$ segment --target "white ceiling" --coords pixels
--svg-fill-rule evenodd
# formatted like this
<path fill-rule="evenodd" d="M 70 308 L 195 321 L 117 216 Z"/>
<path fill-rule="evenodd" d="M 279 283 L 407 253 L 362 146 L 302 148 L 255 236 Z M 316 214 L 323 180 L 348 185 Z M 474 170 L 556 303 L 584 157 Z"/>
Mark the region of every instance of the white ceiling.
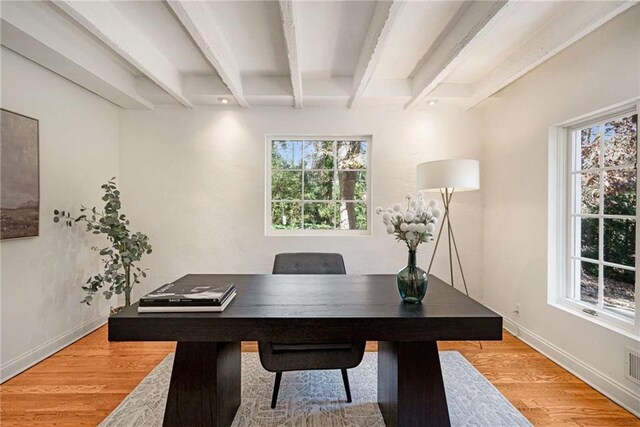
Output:
<path fill-rule="evenodd" d="M 421 1 L 310 1 L 304 0 L 244 1 L 109 1 L 49 0 L 45 1 L 2 1 L 0 8 L 2 23 L 1 44 L 124 108 L 152 108 L 163 103 L 190 109 L 198 105 L 222 105 L 222 100 L 248 108 L 253 105 L 327 106 L 402 106 L 421 109 L 432 100 L 471 109 L 541 63 L 637 3 L 633 1 Z"/>
<path fill-rule="evenodd" d="M 389 39 L 389 46 L 401 46 L 401 49 L 385 48 L 373 78 L 382 79 L 406 79 L 412 76 L 413 71 L 458 11 L 464 6 L 464 2 L 458 1 L 430 1 L 428 2 L 408 2 L 399 18 Z"/>
<path fill-rule="evenodd" d="M 167 58 L 182 74 L 209 74 L 215 71 L 196 47 L 187 33 L 177 22 L 172 12 L 163 2 L 147 1 L 115 1 L 111 4 L 140 32 L 141 36 L 146 38 L 159 50 L 164 54 Z"/>
<path fill-rule="evenodd" d="M 492 70 L 495 65 L 504 60 L 506 56 L 515 50 L 526 40 L 538 31 L 544 29 L 545 25 L 558 15 L 566 14 L 570 15 L 571 2 L 561 2 L 538 1 L 534 2 L 523 2 L 506 17 L 499 22 L 496 26 L 452 72 L 446 80 L 453 82 L 473 84 Z"/>
<path fill-rule="evenodd" d="M 353 76 L 359 56 L 376 4 L 371 1 L 349 2 L 309 1 L 296 4 L 298 23 L 299 52 L 302 77 L 310 79 Z"/>
<path fill-rule="evenodd" d="M 210 24 L 220 29 L 225 41 L 230 49 L 243 77 L 248 76 L 289 76 L 289 70 L 278 3 L 270 1 L 217 1 L 208 3 Z"/>

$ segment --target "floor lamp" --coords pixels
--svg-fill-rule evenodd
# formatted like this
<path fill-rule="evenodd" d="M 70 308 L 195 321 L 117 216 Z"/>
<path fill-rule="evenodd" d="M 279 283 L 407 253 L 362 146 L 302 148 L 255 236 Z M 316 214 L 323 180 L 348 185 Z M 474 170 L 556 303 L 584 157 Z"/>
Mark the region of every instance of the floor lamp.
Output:
<path fill-rule="evenodd" d="M 454 192 L 479 190 L 479 161 L 470 159 L 451 159 L 422 163 L 417 166 L 417 184 L 419 190 L 430 192 L 436 191 L 440 192 L 444 208 L 444 213 L 427 273 L 430 273 L 445 224 L 447 225 L 448 250 L 451 284 L 454 288 L 454 270 L 453 253 L 454 251 L 461 275 L 466 295 L 469 294 L 461 261 L 450 218 L 450 205 Z"/>

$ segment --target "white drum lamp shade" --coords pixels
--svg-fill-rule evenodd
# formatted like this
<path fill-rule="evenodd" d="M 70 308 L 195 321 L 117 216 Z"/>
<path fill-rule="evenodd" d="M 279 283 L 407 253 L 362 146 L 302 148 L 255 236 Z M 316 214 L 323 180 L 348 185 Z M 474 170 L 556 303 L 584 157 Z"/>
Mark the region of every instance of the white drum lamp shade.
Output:
<path fill-rule="evenodd" d="M 453 189 L 457 192 L 478 190 L 480 188 L 479 181 L 479 161 L 471 159 L 452 159 L 448 160 L 444 160 L 425 162 L 417 166 L 417 184 L 418 190 L 429 191 L 438 191 L 446 189 Z"/>

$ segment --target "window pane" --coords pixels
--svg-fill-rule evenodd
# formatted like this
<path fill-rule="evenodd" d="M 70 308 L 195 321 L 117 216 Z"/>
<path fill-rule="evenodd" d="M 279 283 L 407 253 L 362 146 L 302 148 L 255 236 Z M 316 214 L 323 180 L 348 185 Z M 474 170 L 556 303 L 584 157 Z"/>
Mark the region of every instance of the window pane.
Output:
<path fill-rule="evenodd" d="M 635 272 L 630 270 L 621 269 L 604 266 L 604 303 L 605 307 L 621 309 L 627 311 L 631 314 L 635 309 Z"/>
<path fill-rule="evenodd" d="M 592 304 L 597 304 L 598 294 L 598 280 L 599 268 L 598 264 L 586 262 L 574 261 L 580 263 L 580 301 Z"/>
<path fill-rule="evenodd" d="M 272 143 L 272 169 L 302 169 L 302 141 L 273 140 Z"/>
<path fill-rule="evenodd" d="M 637 115 L 633 115 L 609 122 L 604 125 L 605 166 L 635 165 L 637 153 Z"/>
<path fill-rule="evenodd" d="M 611 170 L 605 172 L 605 180 L 604 184 L 605 188 L 604 213 L 615 215 L 635 215 L 636 209 L 636 169 L 621 169 L 619 170 Z"/>
<path fill-rule="evenodd" d="M 305 200 L 333 200 L 333 191 L 334 171 L 330 172 L 305 172 L 304 175 L 304 196 Z"/>
<path fill-rule="evenodd" d="M 312 203 L 304 203 L 304 229 L 334 229 L 334 215 L 335 209 L 334 203 L 323 203 L 314 202 Z"/>
<path fill-rule="evenodd" d="M 579 174 L 577 179 L 580 179 L 581 195 L 581 204 L 580 213 L 585 214 L 599 214 L 599 196 L 600 194 L 599 173 L 585 173 L 583 174 Z"/>
<path fill-rule="evenodd" d="M 597 261 L 599 258 L 599 218 L 575 218 L 576 235 L 581 236 L 579 241 L 580 247 L 574 249 L 574 254 L 578 254 L 584 258 L 589 258 Z"/>
<path fill-rule="evenodd" d="M 301 229 L 302 225 L 301 202 L 276 202 L 272 204 L 272 229 Z"/>
<path fill-rule="evenodd" d="M 274 170 L 272 172 L 271 192 L 272 196 L 272 200 L 300 200 L 302 195 L 302 172 L 298 171 Z"/>
<path fill-rule="evenodd" d="M 338 173 L 338 180 L 339 198 L 342 200 L 366 200 L 367 190 L 367 183 L 366 172 L 362 171 L 342 171 Z"/>
<path fill-rule="evenodd" d="M 609 219 L 604 219 L 604 261 L 632 267 L 635 266 L 635 247 L 636 227 L 635 220 Z"/>
<path fill-rule="evenodd" d="M 580 147 L 581 145 L 580 156 L 581 168 L 582 170 L 598 168 L 599 167 L 600 147 L 600 126 L 597 125 L 580 131 Z"/>
<path fill-rule="evenodd" d="M 338 141 L 337 145 L 338 165 L 338 169 L 362 169 L 367 167 L 366 163 L 367 143 L 366 141 Z"/>
<path fill-rule="evenodd" d="M 336 216 L 337 214 L 336 223 L 338 229 L 353 230 L 367 230 L 367 213 L 366 204 L 354 202 L 342 202 L 337 204 Z"/>
<path fill-rule="evenodd" d="M 333 141 L 304 141 L 303 155 L 304 169 L 333 169 L 334 165 L 334 146 Z"/>

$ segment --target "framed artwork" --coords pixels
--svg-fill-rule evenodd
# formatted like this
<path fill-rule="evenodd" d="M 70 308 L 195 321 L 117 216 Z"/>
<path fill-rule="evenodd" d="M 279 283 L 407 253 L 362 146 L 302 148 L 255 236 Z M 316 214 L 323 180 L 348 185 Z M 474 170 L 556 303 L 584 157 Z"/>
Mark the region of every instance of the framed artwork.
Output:
<path fill-rule="evenodd" d="M 0 109 L 1 114 L 0 119 L 0 240 L 36 236 L 39 232 L 39 124 L 38 120 L 4 109 Z"/>

